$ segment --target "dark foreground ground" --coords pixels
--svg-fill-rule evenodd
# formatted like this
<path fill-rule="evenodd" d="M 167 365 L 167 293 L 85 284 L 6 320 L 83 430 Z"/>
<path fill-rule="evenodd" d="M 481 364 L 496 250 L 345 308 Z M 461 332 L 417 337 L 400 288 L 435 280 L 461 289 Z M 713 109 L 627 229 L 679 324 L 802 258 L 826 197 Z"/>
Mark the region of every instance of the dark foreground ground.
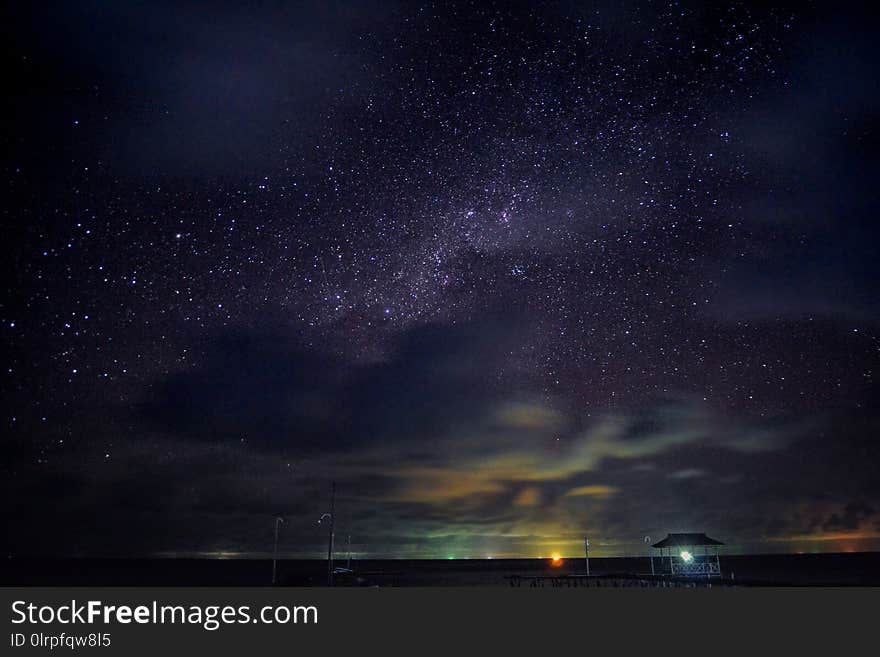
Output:
<path fill-rule="evenodd" d="M 263 560 L 231 559 L 33 559 L 9 558 L 0 562 L 0 585 L 11 586 L 133 586 L 242 586 L 269 585 L 271 580 L 271 562 Z M 559 566 L 553 566 L 546 559 L 500 560 L 382 560 L 356 561 L 351 565 L 361 583 L 383 586 L 508 586 L 510 575 L 538 576 L 543 575 L 584 574 L 584 559 L 569 559 Z M 880 553 L 722 556 L 721 565 L 725 577 L 741 585 L 854 586 L 880 586 Z M 286 560 L 278 562 L 278 584 L 292 586 L 320 586 L 326 584 L 327 576 L 326 562 L 318 560 Z M 650 573 L 650 562 L 647 558 L 590 558 L 591 575 Z M 339 576 L 339 584 L 355 583 L 351 577 Z M 660 561 L 655 559 L 655 566 L 660 572 Z"/>

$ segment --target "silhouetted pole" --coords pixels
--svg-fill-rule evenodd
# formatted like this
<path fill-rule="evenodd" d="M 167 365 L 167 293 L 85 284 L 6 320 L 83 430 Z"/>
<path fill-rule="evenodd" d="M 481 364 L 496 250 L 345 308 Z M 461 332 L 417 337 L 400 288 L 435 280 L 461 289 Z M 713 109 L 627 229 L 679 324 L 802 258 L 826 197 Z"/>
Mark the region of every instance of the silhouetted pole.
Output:
<path fill-rule="evenodd" d="M 650 561 L 652 575 L 655 575 L 655 570 L 653 558 L 653 554 L 654 553 L 650 552 L 651 546 L 651 536 L 645 536 L 644 542 L 648 545 Z"/>
<path fill-rule="evenodd" d="M 335 481 L 331 485 L 331 502 L 329 515 L 330 524 L 328 546 L 328 586 L 333 586 L 333 558 L 334 536 L 335 510 Z"/>
<path fill-rule="evenodd" d="M 590 574 L 589 557 L 589 540 L 586 536 L 584 540 L 585 548 L 585 571 L 587 576 L 591 575 Z"/>
<path fill-rule="evenodd" d="M 276 517 L 275 525 L 274 540 L 273 550 L 272 571 L 272 585 L 276 585 L 276 570 L 277 552 L 279 533 L 279 527 L 283 522 L 283 518 L 279 517 Z"/>

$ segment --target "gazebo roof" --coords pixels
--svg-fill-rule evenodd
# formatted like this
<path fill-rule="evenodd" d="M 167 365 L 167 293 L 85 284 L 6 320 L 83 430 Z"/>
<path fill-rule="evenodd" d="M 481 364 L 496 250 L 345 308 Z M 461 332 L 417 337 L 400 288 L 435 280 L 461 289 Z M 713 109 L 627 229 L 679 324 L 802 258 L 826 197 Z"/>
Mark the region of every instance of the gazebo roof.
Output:
<path fill-rule="evenodd" d="M 666 538 L 652 545 L 653 548 L 681 547 L 710 546 L 724 545 L 724 543 L 708 536 L 704 533 L 669 533 Z"/>

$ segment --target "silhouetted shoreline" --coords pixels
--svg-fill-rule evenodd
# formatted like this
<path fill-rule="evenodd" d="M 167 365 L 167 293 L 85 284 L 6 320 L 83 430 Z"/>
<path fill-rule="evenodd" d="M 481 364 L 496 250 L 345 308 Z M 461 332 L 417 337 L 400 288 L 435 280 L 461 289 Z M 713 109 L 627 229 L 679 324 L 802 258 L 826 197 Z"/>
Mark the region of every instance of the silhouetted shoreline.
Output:
<path fill-rule="evenodd" d="M 107 559 L 8 558 L 0 562 L 0 584 L 9 586 L 269 586 L 271 579 L 271 559 L 211 559 L 207 558 Z M 509 586 L 509 577 L 515 574 L 528 577 L 584 574 L 584 559 L 571 558 L 556 567 L 547 559 L 364 560 L 352 563 L 353 575 L 339 575 L 337 585 L 388 586 Z M 880 586 L 880 552 L 843 554 L 749 555 L 721 556 L 723 582 L 742 585 L 821 586 Z M 327 577 L 326 560 L 278 560 L 278 583 L 282 586 L 325 586 Z M 650 574 L 650 562 L 647 557 L 633 558 L 590 558 L 591 574 L 598 576 L 618 574 Z M 660 571 L 659 559 L 655 559 L 655 567 Z M 336 565 L 345 566 L 344 559 Z"/>

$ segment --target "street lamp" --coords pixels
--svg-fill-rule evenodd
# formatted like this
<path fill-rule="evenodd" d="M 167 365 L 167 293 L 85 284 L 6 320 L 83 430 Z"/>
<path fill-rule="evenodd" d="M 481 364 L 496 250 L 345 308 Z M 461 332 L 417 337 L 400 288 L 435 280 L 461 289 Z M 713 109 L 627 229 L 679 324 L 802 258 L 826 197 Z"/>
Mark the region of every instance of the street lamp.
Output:
<path fill-rule="evenodd" d="M 329 520 L 328 554 L 328 586 L 333 586 L 333 552 L 334 540 L 335 502 L 335 481 L 331 487 L 331 498 L 330 511 L 322 515 L 318 520 L 318 524 L 322 524 L 324 520 Z"/>
<path fill-rule="evenodd" d="M 272 568 L 272 585 L 276 585 L 276 580 L 277 566 L 276 568 L 278 542 L 280 525 L 285 521 L 280 517 L 276 517 L 275 522 L 273 553 Z"/>

